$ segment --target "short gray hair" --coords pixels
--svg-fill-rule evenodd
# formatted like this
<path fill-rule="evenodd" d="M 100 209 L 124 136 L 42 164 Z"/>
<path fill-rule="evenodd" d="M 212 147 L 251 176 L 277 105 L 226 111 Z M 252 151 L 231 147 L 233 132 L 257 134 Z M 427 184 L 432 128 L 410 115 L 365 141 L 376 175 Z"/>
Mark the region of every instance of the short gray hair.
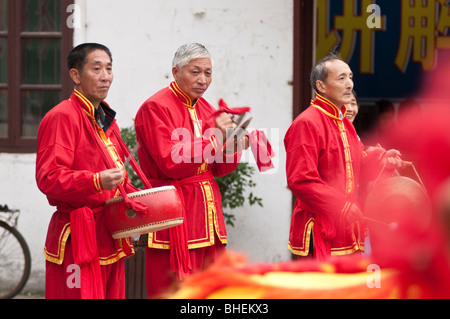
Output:
<path fill-rule="evenodd" d="M 325 82 L 328 76 L 328 68 L 325 66 L 326 62 L 335 60 L 339 60 L 343 61 L 339 54 L 334 52 L 330 52 L 314 66 L 311 72 L 310 81 L 311 86 L 317 94 L 319 92 L 317 88 L 316 83 L 318 80 Z"/>
<path fill-rule="evenodd" d="M 180 46 L 175 54 L 174 59 L 173 57 L 172 67 L 176 67 L 181 68 L 190 63 L 192 60 L 200 58 L 207 58 L 211 59 L 210 54 L 206 47 L 201 44 L 197 43 L 190 43 Z"/>

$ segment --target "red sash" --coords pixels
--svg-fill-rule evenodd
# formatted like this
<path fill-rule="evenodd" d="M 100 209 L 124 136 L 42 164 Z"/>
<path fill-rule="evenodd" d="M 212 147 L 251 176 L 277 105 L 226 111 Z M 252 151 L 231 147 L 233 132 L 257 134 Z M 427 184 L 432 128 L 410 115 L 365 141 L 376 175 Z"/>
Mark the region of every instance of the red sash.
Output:
<path fill-rule="evenodd" d="M 103 284 L 102 275 L 100 267 L 99 256 L 97 246 L 95 222 L 93 211 L 87 207 L 84 207 L 74 210 L 70 214 L 70 220 L 72 241 L 74 261 L 80 268 L 80 293 L 82 299 L 105 299 L 105 293 L 103 289 Z"/>
<path fill-rule="evenodd" d="M 185 208 L 184 203 L 185 203 L 183 193 L 180 186 L 184 185 L 207 181 L 211 181 L 215 180 L 211 171 L 207 171 L 207 172 L 181 180 L 153 180 L 150 182 L 154 185 L 173 185 L 177 189 L 183 204 L 183 215 L 185 222 L 181 225 L 169 229 L 170 253 L 170 261 L 171 271 L 175 273 L 179 281 L 183 280 L 191 272 L 192 268 L 188 246 L 188 235 L 186 220 Z"/>

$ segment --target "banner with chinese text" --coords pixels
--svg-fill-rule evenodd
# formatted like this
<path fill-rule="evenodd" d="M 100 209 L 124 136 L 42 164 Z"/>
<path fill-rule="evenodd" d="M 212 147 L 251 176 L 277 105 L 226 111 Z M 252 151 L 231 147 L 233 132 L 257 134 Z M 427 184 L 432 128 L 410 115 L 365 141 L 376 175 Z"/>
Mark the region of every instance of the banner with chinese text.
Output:
<path fill-rule="evenodd" d="M 394 100 L 400 100 L 410 96 L 418 91 L 424 75 L 429 74 L 439 66 L 439 60 L 450 58 L 450 36 L 447 31 L 450 26 L 450 1 L 441 0 L 316 0 L 316 57 L 317 61 L 336 47 L 344 60 L 349 64 L 354 74 L 355 89 L 362 100 L 373 101 L 383 98 Z"/>

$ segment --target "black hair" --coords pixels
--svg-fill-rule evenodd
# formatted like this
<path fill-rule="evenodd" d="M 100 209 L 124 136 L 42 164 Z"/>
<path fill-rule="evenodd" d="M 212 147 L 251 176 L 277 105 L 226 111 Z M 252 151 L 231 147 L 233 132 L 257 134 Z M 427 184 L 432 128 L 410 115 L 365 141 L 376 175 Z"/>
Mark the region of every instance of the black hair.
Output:
<path fill-rule="evenodd" d="M 110 58 L 112 63 L 112 55 L 110 50 L 105 46 L 101 44 L 95 43 L 85 43 L 77 46 L 68 54 L 67 59 L 67 64 L 69 69 L 76 69 L 79 71 L 81 71 L 87 62 L 87 56 L 92 52 L 96 50 L 101 50 L 106 52 Z"/>
<path fill-rule="evenodd" d="M 354 95 L 356 102 L 356 103 L 358 107 L 359 110 L 360 106 L 360 105 L 358 101 L 358 96 L 354 88 L 352 91 L 353 96 Z"/>
<path fill-rule="evenodd" d="M 314 90 L 315 92 L 319 93 L 318 88 L 317 90 L 316 82 L 319 80 L 323 82 L 325 82 L 328 76 L 328 70 L 326 66 L 325 68 L 325 63 L 329 61 L 335 60 L 339 60 L 343 61 L 339 54 L 333 51 L 329 53 L 314 66 L 311 72 L 310 81 L 311 86 Z"/>

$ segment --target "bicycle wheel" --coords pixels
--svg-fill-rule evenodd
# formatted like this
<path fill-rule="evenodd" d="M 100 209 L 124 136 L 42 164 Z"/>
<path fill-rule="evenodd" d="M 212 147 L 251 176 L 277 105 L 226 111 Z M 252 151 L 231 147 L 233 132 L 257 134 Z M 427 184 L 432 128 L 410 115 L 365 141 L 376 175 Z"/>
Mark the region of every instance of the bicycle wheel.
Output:
<path fill-rule="evenodd" d="M 16 228 L 10 226 L 4 222 L 0 220 L 0 299 L 8 299 L 13 297 L 21 291 L 29 278 L 31 266 L 31 258 L 28 246 L 25 240 Z"/>

